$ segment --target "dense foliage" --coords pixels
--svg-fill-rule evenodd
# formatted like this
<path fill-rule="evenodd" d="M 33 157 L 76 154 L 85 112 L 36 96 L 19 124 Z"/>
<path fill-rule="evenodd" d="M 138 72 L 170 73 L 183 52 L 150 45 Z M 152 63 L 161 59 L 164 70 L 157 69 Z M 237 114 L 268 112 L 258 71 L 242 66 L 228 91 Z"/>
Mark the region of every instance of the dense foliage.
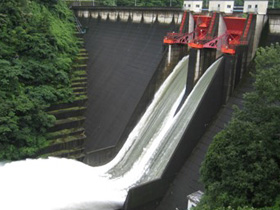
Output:
<path fill-rule="evenodd" d="M 278 45 L 259 49 L 256 56 L 255 61 L 256 71 L 255 76 L 254 91 L 244 95 L 244 108 L 241 110 L 236 108 L 235 115 L 225 130 L 216 135 L 213 142 L 210 146 L 204 162 L 201 169 L 202 180 L 205 186 L 206 193 L 198 209 L 214 209 L 218 208 L 222 209 L 229 206 L 236 209 L 240 206 L 249 206 L 247 209 L 267 207 L 277 205 L 274 209 L 279 209 L 279 199 L 277 204 L 274 203 L 279 192 L 280 186 L 280 85 L 280 46 Z"/>
<path fill-rule="evenodd" d="M 63 1 L 51 0 L 2 0 L 0 3 L 0 79 L 1 83 L 0 88 L 0 159 L 18 159 L 32 155 L 40 148 L 46 144 L 45 135 L 46 129 L 54 124 L 55 118 L 44 111 L 52 104 L 69 100 L 73 97 L 69 79 L 70 71 L 73 59 L 78 52 L 77 41 L 74 35 L 74 26 L 72 14 Z"/>

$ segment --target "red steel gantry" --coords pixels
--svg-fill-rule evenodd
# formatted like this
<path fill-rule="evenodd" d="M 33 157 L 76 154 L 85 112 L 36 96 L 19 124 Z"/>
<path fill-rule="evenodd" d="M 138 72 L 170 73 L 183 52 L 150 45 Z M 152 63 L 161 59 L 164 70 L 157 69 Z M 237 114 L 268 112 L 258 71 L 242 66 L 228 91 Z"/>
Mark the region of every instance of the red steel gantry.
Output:
<path fill-rule="evenodd" d="M 190 46 L 194 48 L 212 48 L 220 50 L 224 53 L 231 54 L 235 54 L 236 46 L 239 45 L 244 45 L 248 44 L 248 34 L 252 20 L 253 14 L 249 14 L 248 18 L 234 17 L 230 17 L 228 16 L 223 18 L 227 29 L 225 33 L 211 40 L 212 41 L 205 42 L 205 40 L 209 39 L 212 37 L 202 36 L 201 38 L 199 37 L 190 42 L 189 45 Z"/>
<path fill-rule="evenodd" d="M 213 39 L 213 30 L 215 22 L 216 22 L 217 15 L 215 12 L 211 15 L 213 16 L 203 15 L 196 15 L 195 14 L 194 19 L 196 26 L 194 32 L 194 39 L 189 41 L 189 46 L 195 48 L 199 48 L 199 49 L 203 48 L 204 44 Z"/>
<path fill-rule="evenodd" d="M 165 45 L 166 44 L 188 44 L 188 40 L 189 40 L 193 33 L 184 33 L 183 30 L 186 22 L 187 16 L 187 11 L 185 11 L 183 15 L 182 20 L 180 26 L 179 33 L 174 32 L 172 33 L 167 33 L 167 36 L 165 36 L 163 41 Z"/>
<path fill-rule="evenodd" d="M 168 33 L 164 38 L 163 42 L 170 45 L 175 44 L 182 44 L 190 46 L 190 47 L 199 49 L 206 48 L 213 48 L 219 50 L 224 53 L 231 54 L 235 54 L 236 50 L 236 46 L 240 45 L 244 45 L 248 44 L 248 35 L 253 16 L 253 14 L 249 14 L 247 18 L 238 17 L 232 16 L 227 16 L 223 17 L 226 27 L 225 33 L 217 37 L 213 37 L 214 31 L 213 31 L 215 23 L 217 23 L 217 12 L 212 13 L 212 16 L 204 15 L 194 15 L 195 28 L 193 32 L 189 33 L 184 33 L 183 29 L 185 25 L 187 17 L 187 11 L 185 11 L 183 15 L 182 20 L 180 27 L 179 33 Z"/>

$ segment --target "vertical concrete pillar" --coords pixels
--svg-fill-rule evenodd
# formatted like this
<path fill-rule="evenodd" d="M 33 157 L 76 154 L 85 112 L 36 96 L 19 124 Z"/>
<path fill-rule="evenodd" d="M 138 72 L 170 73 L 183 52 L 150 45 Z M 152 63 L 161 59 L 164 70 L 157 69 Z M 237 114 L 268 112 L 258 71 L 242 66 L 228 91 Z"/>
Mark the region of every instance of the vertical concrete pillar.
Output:
<path fill-rule="evenodd" d="M 247 52 L 247 60 L 246 58 L 247 64 L 245 65 L 249 65 L 249 63 L 250 63 L 254 56 L 254 49 L 255 35 L 257 19 L 257 16 L 255 15 L 253 15 L 252 20 L 247 37 L 248 43 L 247 45 L 248 47 L 246 54 Z M 242 74 L 241 75 L 242 77 Z"/>
<path fill-rule="evenodd" d="M 214 49 L 199 49 L 191 48 L 189 52 L 189 63 L 187 81 L 186 93 L 189 94 L 198 80 L 208 68 L 216 59 L 216 50 Z"/>
<path fill-rule="evenodd" d="M 194 21 L 193 15 L 190 11 L 189 13 L 189 17 L 188 26 L 188 33 L 190 33 L 194 31 L 194 24 L 195 26 Z M 190 41 L 193 39 L 191 38 L 188 40 Z M 190 47 L 187 48 L 190 49 Z"/>
<path fill-rule="evenodd" d="M 192 13 L 189 12 L 189 16 L 188 27 L 188 33 L 190 33 L 194 31 L 194 19 Z"/>
<path fill-rule="evenodd" d="M 168 64 L 169 66 L 171 62 L 171 58 L 172 54 L 171 56 L 172 52 L 172 45 L 168 45 Z"/>
<path fill-rule="evenodd" d="M 257 14 L 256 17 L 256 21 L 254 37 L 252 53 L 252 56 L 250 60 L 254 58 L 255 54 L 256 51 L 259 44 L 260 39 L 262 30 L 264 26 L 265 25 L 267 20 L 267 16 L 262 14 Z"/>
<path fill-rule="evenodd" d="M 226 32 L 227 28 L 225 22 L 224 23 L 223 13 L 218 13 L 219 15 L 219 19 L 218 32 L 218 36 L 220 36 Z M 223 53 L 219 50 L 217 50 L 216 53 L 216 58 L 220 57 L 222 54 Z M 220 47 L 222 46 L 217 46 Z"/>
<path fill-rule="evenodd" d="M 234 88 L 238 85 L 241 78 L 241 75 L 244 70 L 244 67 L 247 65 L 243 65 L 246 63 L 244 60 L 246 56 L 244 52 L 244 50 L 241 46 L 237 46 L 236 49 L 236 70 L 233 72 L 235 73 L 234 76 L 233 81 L 234 79 Z"/>
<path fill-rule="evenodd" d="M 188 95 L 192 90 L 194 86 L 194 84 L 195 72 L 198 64 L 197 63 L 198 57 L 197 59 L 199 52 L 200 54 L 199 49 L 197 49 L 191 48 L 189 54 L 189 62 L 187 78 L 186 89 L 186 95 Z"/>
<path fill-rule="evenodd" d="M 241 71 L 240 74 L 239 80 L 243 78 L 243 74 L 244 75 L 246 71 L 247 73 L 247 68 L 249 65 L 251 61 L 251 56 L 252 48 L 251 46 L 253 45 L 253 41 L 252 40 L 254 39 L 251 39 L 249 44 L 244 46 L 240 46 L 240 50 L 242 51 L 242 65 L 240 71 Z"/>
<path fill-rule="evenodd" d="M 234 82 L 234 74 L 236 67 L 235 63 L 236 58 L 235 55 L 231 55 L 225 54 L 224 57 L 224 73 L 223 90 L 223 104 L 227 104 L 226 103 L 228 100 L 230 95 L 231 95 L 234 88 L 233 86 Z"/>
<path fill-rule="evenodd" d="M 181 58 L 187 54 L 187 47 L 183 45 L 166 45 L 164 46 L 168 48 L 166 50 L 166 54 L 165 59 L 166 57 L 165 63 L 166 67 L 170 68 L 172 66 L 174 67 L 178 62 Z"/>
<path fill-rule="evenodd" d="M 200 64 L 201 62 L 200 66 L 201 70 L 200 69 L 201 73 L 201 76 L 208 68 L 216 59 L 216 49 L 210 49 L 204 48 L 206 49 L 200 50 L 202 51 L 201 54 L 201 59 Z"/>
<path fill-rule="evenodd" d="M 201 67 L 200 69 L 201 65 L 201 59 L 200 61 L 201 55 L 201 50 L 197 50 L 196 62 L 195 66 L 194 75 L 193 83 L 195 84 L 198 80 L 201 74 Z"/>

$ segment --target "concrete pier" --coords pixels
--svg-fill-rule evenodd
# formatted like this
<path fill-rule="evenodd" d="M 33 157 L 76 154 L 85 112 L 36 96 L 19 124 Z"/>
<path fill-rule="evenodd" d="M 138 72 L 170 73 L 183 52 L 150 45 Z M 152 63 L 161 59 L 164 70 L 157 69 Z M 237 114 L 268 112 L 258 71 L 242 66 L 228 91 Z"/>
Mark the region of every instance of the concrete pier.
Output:
<path fill-rule="evenodd" d="M 187 83 L 186 90 L 186 94 L 188 95 L 191 91 L 198 80 L 209 66 L 216 60 L 216 50 L 212 49 L 190 49 L 190 54 L 189 52 L 190 58 L 187 80 L 186 85 Z"/>

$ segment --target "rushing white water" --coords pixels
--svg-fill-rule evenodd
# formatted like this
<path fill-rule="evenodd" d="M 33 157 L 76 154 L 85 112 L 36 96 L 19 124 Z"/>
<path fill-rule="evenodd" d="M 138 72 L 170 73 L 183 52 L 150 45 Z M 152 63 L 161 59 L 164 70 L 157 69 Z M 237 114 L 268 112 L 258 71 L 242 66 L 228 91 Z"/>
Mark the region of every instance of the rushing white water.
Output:
<path fill-rule="evenodd" d="M 153 180 L 160 177 L 162 173 L 184 132 L 217 68 L 219 61 L 215 63 L 207 70 L 185 102 L 180 111 L 174 116 L 177 108 L 182 98 L 184 93 L 187 71 L 188 57 L 183 58 L 163 84 L 155 96 L 153 101 L 141 119 L 131 133 L 123 147 L 115 158 L 106 165 L 98 167 L 91 167 L 82 163 L 72 160 L 60 158 L 36 159 L 31 159 L 13 162 L 0 165 L 0 209 L 7 210 L 75 210 L 110 210 L 121 208 L 127 195 L 128 190 L 133 186 Z"/>

